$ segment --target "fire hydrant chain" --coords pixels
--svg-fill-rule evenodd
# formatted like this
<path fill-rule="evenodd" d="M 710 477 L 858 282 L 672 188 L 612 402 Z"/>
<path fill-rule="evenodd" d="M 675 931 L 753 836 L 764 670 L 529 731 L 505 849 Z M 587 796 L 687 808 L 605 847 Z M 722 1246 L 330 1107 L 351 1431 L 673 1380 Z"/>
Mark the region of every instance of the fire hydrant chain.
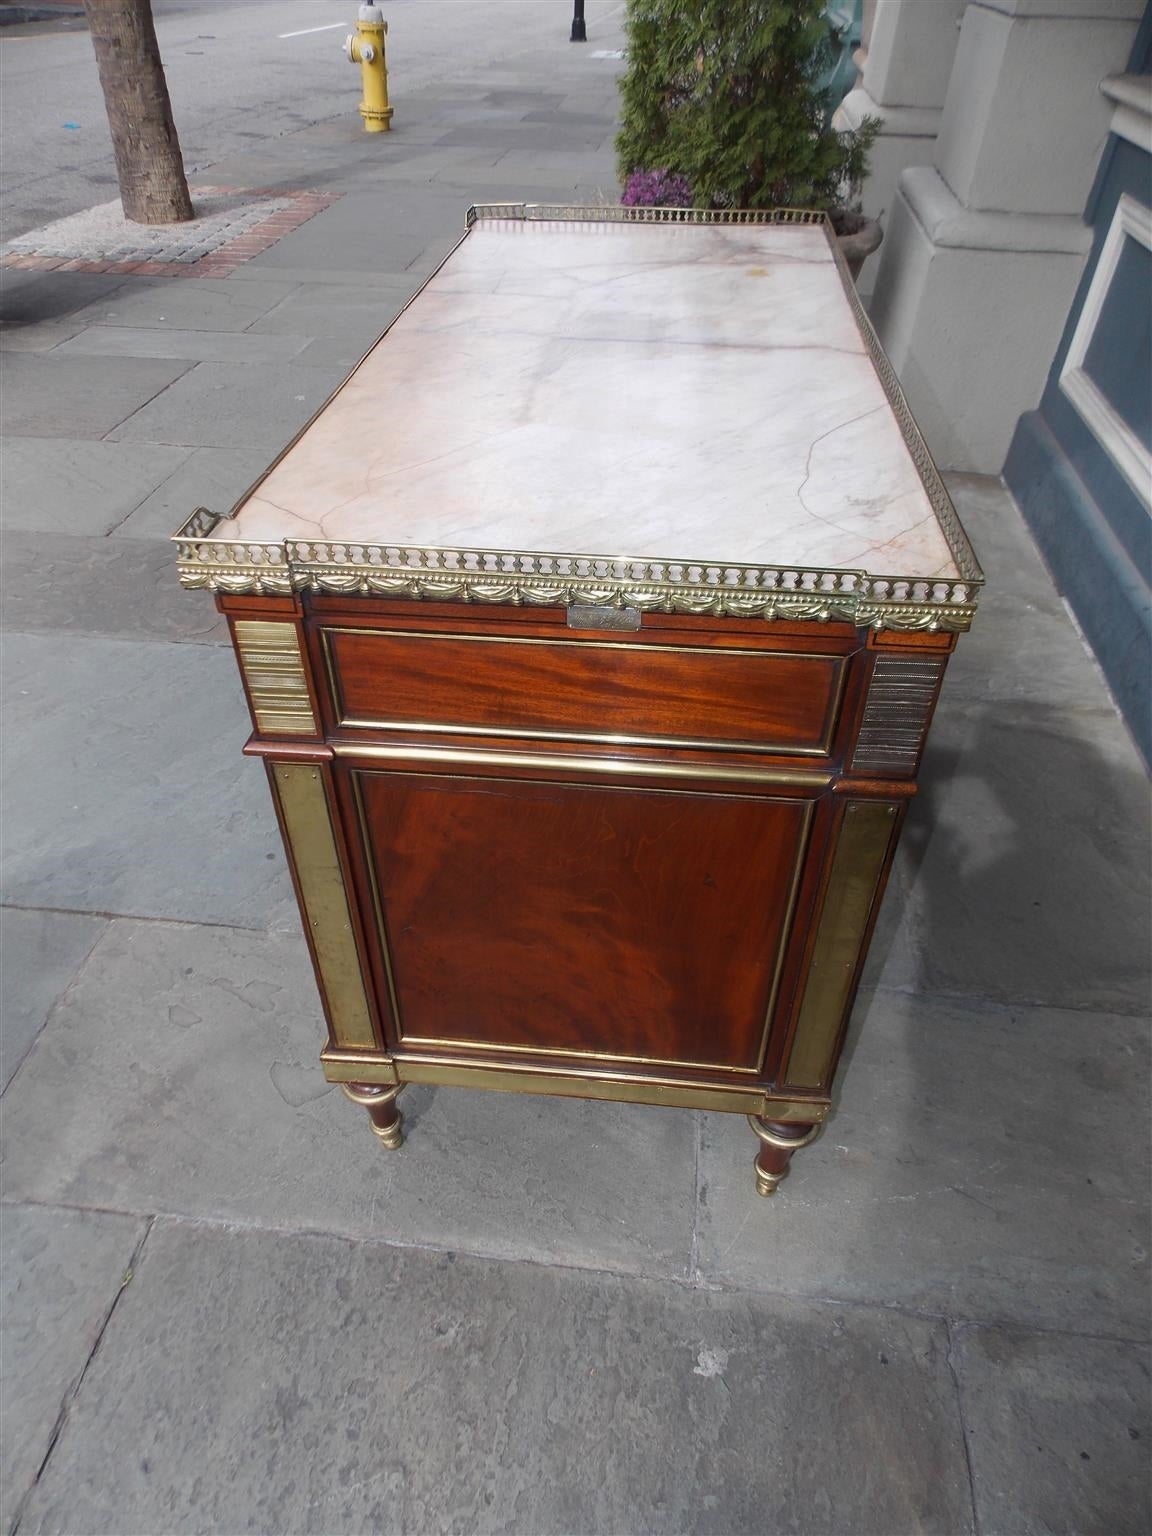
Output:
<path fill-rule="evenodd" d="M 363 97 L 359 109 L 367 132 L 389 132 L 393 110 L 389 104 L 385 44 L 387 24 L 379 7 L 373 4 L 363 4 L 359 7 L 356 32 L 348 35 L 345 41 L 345 52 L 350 62 L 361 64 Z"/>

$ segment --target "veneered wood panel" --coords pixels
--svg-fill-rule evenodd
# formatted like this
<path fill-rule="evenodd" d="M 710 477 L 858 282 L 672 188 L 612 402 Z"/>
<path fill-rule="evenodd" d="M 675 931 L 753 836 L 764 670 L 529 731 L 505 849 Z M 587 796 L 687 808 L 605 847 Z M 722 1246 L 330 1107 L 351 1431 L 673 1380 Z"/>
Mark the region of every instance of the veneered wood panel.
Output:
<path fill-rule="evenodd" d="M 729 648 L 711 649 L 626 643 L 375 630 L 329 627 L 323 630 L 339 724 L 346 727 L 401 726 L 587 740 L 626 739 L 630 741 L 827 755 L 847 665 L 845 656 Z"/>
<path fill-rule="evenodd" d="M 754 1074 L 759 1065 L 812 814 L 812 801 L 354 769 L 403 1047 L 482 1043 L 494 1048 L 713 1066 Z"/>

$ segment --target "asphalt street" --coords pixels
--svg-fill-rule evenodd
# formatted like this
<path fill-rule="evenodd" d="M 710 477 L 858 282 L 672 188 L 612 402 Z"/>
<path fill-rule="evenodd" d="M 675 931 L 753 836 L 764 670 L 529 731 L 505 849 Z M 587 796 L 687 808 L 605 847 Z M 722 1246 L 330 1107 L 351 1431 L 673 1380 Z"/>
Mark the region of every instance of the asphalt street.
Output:
<path fill-rule="evenodd" d="M 154 0 L 156 27 L 188 173 L 324 120 L 355 116 L 359 93 L 358 71 L 345 60 L 341 45 L 357 14 L 353 0 Z M 5 28 L 0 35 L 0 239 L 7 239 L 116 196 L 115 168 L 92 47 L 82 21 L 64 18 L 59 22 Z M 566 40 L 572 14 L 567 0 L 381 0 L 389 28 L 389 68 L 406 93 L 528 54 L 555 39 Z M 590 49 L 595 47 L 596 26 L 622 13 L 622 4 L 593 0 L 587 7 Z"/>

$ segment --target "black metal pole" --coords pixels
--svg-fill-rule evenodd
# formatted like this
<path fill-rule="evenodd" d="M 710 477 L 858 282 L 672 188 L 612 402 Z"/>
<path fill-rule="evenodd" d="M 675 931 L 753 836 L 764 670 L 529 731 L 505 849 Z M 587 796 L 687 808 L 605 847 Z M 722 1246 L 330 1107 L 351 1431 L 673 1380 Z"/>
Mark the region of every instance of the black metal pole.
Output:
<path fill-rule="evenodd" d="M 584 0 L 574 0 L 574 10 L 570 38 L 570 42 L 585 42 L 587 38 L 584 13 Z"/>

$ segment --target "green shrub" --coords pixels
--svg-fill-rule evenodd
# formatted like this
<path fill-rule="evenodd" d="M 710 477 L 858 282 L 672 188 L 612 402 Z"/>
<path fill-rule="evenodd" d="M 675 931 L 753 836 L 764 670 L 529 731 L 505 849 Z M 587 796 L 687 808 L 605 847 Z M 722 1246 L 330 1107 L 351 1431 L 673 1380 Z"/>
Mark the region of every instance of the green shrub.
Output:
<path fill-rule="evenodd" d="M 788 206 L 829 210 L 848 208 L 858 196 L 879 120 L 869 118 L 855 131 L 840 133 L 828 124 L 828 101 L 818 82 L 832 55 L 822 0 L 628 0 L 628 68 L 621 81 L 622 125 L 615 144 L 622 183 L 638 172 L 662 171 L 687 180 L 697 208 Z"/>

